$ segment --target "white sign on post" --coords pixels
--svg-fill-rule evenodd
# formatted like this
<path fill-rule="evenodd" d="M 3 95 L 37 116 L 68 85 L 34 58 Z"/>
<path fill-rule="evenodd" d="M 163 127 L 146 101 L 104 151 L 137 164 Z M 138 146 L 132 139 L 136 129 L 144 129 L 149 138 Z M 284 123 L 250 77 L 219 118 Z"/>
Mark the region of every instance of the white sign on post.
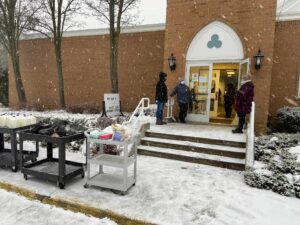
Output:
<path fill-rule="evenodd" d="M 119 94 L 118 94 L 106 93 L 108 94 L 104 94 L 105 109 L 107 116 L 116 116 L 121 114 L 120 111 L 120 99 Z"/>

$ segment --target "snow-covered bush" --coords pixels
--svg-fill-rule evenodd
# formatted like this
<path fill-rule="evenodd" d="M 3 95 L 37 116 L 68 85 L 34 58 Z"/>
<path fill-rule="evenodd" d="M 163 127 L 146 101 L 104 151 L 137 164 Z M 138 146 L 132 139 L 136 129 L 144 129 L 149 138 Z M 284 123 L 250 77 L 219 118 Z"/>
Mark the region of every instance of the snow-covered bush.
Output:
<path fill-rule="evenodd" d="M 103 129 L 115 123 L 121 124 L 122 123 L 126 120 L 128 119 L 128 115 L 126 116 L 120 116 L 112 118 L 106 117 L 100 117 L 96 120 L 85 119 L 81 118 L 75 118 L 71 117 L 65 118 L 57 118 L 50 116 L 52 117 L 45 117 L 39 118 L 39 121 L 41 121 L 44 123 L 49 123 L 65 127 L 67 131 L 68 130 L 78 131 L 82 132 L 90 128 L 95 127 L 102 129 Z M 83 140 L 78 140 L 67 144 L 66 147 L 69 150 L 75 151 L 79 151 L 81 150 L 84 143 Z M 115 146 L 106 146 L 104 150 L 107 153 L 117 154 L 118 151 Z"/>
<path fill-rule="evenodd" d="M 279 128 L 280 130 L 285 132 L 294 133 L 300 132 L 300 107 L 284 107 L 286 108 L 282 108 L 277 111 L 277 115 Z"/>
<path fill-rule="evenodd" d="M 252 168 L 247 171 L 246 171 L 244 176 L 246 184 L 247 184 L 252 187 L 255 187 L 261 189 L 268 189 L 266 190 L 272 189 L 273 185 L 271 181 L 271 172 L 270 174 L 266 173 L 261 173 Z"/>
<path fill-rule="evenodd" d="M 300 134 L 278 134 L 280 133 L 267 136 L 263 136 L 256 139 L 255 144 L 255 159 L 256 161 L 254 167 L 245 172 L 245 181 L 249 186 L 258 188 L 263 189 L 271 190 L 282 195 L 289 196 L 295 195 L 296 197 L 300 198 L 300 180 L 295 178 L 299 176 L 297 174 L 297 156 L 290 151 L 290 148 L 300 145 Z"/>
<path fill-rule="evenodd" d="M 156 104 L 151 104 L 149 108 L 146 112 L 146 114 L 145 112 L 146 116 L 156 117 L 154 116 L 156 116 L 157 106 Z"/>
<path fill-rule="evenodd" d="M 295 195 L 297 198 L 300 198 L 300 179 L 298 182 L 294 183 L 294 187 Z"/>
<path fill-rule="evenodd" d="M 113 124 L 121 124 L 125 121 L 128 121 L 129 119 L 129 115 L 123 115 L 125 116 L 112 117 L 114 118 L 108 117 L 99 117 L 96 124 L 96 127 L 103 129 L 107 127 L 112 125 Z"/>
<path fill-rule="evenodd" d="M 88 104 L 77 104 L 75 105 L 67 106 L 66 111 L 70 113 L 83 114 L 101 114 L 102 112 L 102 108 L 96 105 Z"/>

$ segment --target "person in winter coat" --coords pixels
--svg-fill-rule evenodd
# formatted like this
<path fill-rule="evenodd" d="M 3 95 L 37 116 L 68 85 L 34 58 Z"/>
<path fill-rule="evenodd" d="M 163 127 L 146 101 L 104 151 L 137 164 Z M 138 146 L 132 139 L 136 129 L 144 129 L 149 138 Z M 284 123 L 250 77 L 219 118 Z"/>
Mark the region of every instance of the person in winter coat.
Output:
<path fill-rule="evenodd" d="M 246 77 L 242 82 L 242 84 L 240 88 L 237 93 L 236 98 L 236 108 L 239 119 L 238 127 L 234 130 L 231 132 L 236 133 L 243 133 L 243 127 L 245 123 L 246 117 L 246 115 L 250 113 L 252 108 L 252 103 L 254 95 L 254 85 L 252 81 L 251 81 L 249 77 Z"/>
<path fill-rule="evenodd" d="M 188 86 L 186 85 L 184 80 L 182 80 L 175 88 L 171 95 L 171 97 L 177 95 L 177 100 L 180 110 L 179 115 L 179 119 L 181 123 L 186 123 L 185 121 L 185 117 L 186 119 L 189 104 L 192 102 L 192 96 Z"/>
<path fill-rule="evenodd" d="M 232 114 L 232 107 L 235 102 L 235 98 L 236 92 L 234 88 L 232 83 L 229 83 L 227 86 L 226 92 L 224 96 L 224 105 L 226 114 L 226 118 L 231 118 Z"/>
<path fill-rule="evenodd" d="M 161 125 L 165 124 L 163 121 L 163 110 L 165 105 L 168 100 L 167 87 L 165 83 L 167 79 L 167 74 L 163 72 L 160 72 L 159 75 L 159 80 L 156 86 L 156 104 L 157 102 L 156 123 L 157 125 Z"/>

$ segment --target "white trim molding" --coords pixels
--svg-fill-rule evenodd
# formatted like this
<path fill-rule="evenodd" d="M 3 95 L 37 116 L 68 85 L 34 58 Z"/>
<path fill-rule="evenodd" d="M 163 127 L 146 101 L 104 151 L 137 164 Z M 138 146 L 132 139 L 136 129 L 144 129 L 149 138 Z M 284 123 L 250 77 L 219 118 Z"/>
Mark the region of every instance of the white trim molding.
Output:
<path fill-rule="evenodd" d="M 196 34 L 190 45 L 187 53 L 186 60 L 189 61 L 207 60 L 209 61 L 224 60 L 224 59 L 233 61 L 238 60 L 242 60 L 244 57 L 243 45 L 237 33 L 230 27 L 224 23 L 216 21 L 209 24 Z"/>

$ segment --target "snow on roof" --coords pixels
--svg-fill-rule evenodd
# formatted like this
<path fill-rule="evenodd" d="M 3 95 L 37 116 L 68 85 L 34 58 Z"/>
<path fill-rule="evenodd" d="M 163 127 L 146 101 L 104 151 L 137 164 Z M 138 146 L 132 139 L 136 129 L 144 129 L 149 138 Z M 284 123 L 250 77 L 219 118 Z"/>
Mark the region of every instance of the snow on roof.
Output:
<path fill-rule="evenodd" d="M 278 22 L 279 21 L 300 20 L 300 0 L 277 0 L 277 14 L 276 18 Z M 121 33 L 129 33 L 159 31 L 165 30 L 165 26 L 164 22 L 159 24 L 153 24 L 141 25 L 124 28 Z M 101 28 L 103 29 L 94 29 L 80 30 L 68 31 L 64 33 L 64 37 L 84 36 L 88 36 L 101 35 L 109 34 L 109 29 L 105 28 Z M 21 39 L 30 39 L 45 38 L 43 35 L 34 33 L 35 34 L 27 34 L 22 36 Z"/>
<path fill-rule="evenodd" d="M 300 18 L 300 1 L 298 0 L 278 0 L 277 3 L 277 21 L 297 20 L 299 20 Z"/>
<path fill-rule="evenodd" d="M 130 26 L 125 28 L 120 32 L 125 33 L 132 33 L 147 32 L 164 31 L 165 29 L 165 24 L 160 23 L 162 24 L 152 24 L 146 25 Z M 64 37 L 86 36 L 108 35 L 109 33 L 109 29 L 107 28 L 101 28 L 99 29 L 95 29 L 77 30 L 67 31 L 64 33 Z M 35 33 L 31 33 L 33 34 L 26 34 L 21 37 L 21 39 L 32 39 L 45 38 L 45 36 L 41 34 Z"/>

